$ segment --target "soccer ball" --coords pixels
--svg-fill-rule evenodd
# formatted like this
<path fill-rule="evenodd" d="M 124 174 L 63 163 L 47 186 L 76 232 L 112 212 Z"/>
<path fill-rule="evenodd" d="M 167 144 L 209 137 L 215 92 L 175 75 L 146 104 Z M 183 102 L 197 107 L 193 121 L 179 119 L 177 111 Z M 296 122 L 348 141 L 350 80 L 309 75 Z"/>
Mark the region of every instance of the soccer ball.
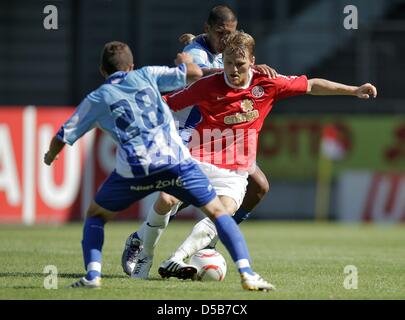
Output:
<path fill-rule="evenodd" d="M 196 280 L 203 281 L 222 281 L 225 277 L 227 269 L 227 265 L 225 260 L 223 256 L 219 252 L 214 249 L 202 249 L 192 256 L 190 260 L 190 264 L 196 266 L 197 270 Z"/>

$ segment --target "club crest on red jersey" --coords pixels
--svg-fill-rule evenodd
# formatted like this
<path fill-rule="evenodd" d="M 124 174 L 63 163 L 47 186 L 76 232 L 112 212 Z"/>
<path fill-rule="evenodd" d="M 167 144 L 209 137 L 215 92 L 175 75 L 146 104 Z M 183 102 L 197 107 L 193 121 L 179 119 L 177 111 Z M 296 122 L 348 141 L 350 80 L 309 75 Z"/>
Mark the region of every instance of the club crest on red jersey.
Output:
<path fill-rule="evenodd" d="M 259 98 L 263 96 L 264 95 L 264 91 L 263 87 L 259 86 L 255 86 L 252 90 L 251 92 L 252 94 L 255 98 Z"/>

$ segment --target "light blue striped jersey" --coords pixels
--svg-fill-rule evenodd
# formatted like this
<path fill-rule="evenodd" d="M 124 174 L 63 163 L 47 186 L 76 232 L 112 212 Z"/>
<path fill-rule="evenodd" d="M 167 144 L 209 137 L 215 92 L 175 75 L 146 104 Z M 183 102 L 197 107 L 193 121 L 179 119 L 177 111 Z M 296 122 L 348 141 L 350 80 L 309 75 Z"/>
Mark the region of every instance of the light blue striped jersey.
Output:
<path fill-rule="evenodd" d="M 186 68 L 184 64 L 174 68 L 162 67 L 158 66 L 146 67 L 130 72 L 117 72 L 111 75 L 104 84 L 90 94 L 82 101 L 68 121 L 62 126 L 57 135 L 60 140 L 71 145 L 83 135 L 94 127 L 98 127 L 109 134 L 117 144 L 116 159 L 116 169 L 118 174 L 125 177 L 140 177 L 159 172 L 190 158 L 189 152 L 178 135 L 171 111 L 160 95 L 160 91 L 171 91 L 179 89 L 186 85 Z"/>
<path fill-rule="evenodd" d="M 205 36 L 199 36 L 191 43 L 184 48 L 183 51 L 189 53 L 193 58 L 193 62 L 197 64 L 201 68 L 223 68 L 223 63 L 222 54 L 213 54 L 210 50 L 207 44 Z M 174 112 L 174 119 L 178 122 L 179 132 L 185 144 L 189 144 L 188 143 L 191 137 L 192 131 L 197 125 L 201 120 L 201 114 L 197 106 L 191 106 L 178 112 Z"/>
<path fill-rule="evenodd" d="M 211 52 L 208 45 L 206 41 L 206 36 L 199 36 L 182 50 L 186 52 L 193 56 L 193 62 L 201 68 L 223 68 L 223 62 L 222 53 L 218 54 L 215 54 Z"/>

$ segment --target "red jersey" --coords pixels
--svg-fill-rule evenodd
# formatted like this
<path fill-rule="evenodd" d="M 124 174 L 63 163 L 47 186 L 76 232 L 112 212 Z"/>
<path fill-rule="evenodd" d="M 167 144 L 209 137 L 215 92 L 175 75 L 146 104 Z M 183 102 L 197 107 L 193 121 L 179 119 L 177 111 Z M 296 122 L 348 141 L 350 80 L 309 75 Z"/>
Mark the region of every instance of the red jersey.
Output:
<path fill-rule="evenodd" d="M 223 71 L 200 79 L 184 89 L 174 93 L 169 94 L 164 97 L 171 109 L 177 111 L 192 105 L 197 105 L 202 115 L 202 120 L 197 126 L 189 145 L 192 156 L 200 161 L 210 163 L 222 168 L 233 170 L 248 170 L 256 159 L 258 135 L 263 126 L 264 120 L 271 110 L 276 101 L 283 98 L 305 94 L 307 90 L 307 76 L 280 76 L 272 80 L 268 76 L 251 70 L 249 84 L 242 88 L 234 88 L 227 80 Z"/>

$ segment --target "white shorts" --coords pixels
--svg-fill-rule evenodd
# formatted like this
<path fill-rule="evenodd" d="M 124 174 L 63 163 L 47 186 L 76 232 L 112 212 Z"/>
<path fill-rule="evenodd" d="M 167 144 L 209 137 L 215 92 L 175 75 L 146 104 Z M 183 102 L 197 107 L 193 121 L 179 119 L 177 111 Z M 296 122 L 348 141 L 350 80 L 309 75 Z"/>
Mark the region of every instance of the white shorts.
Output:
<path fill-rule="evenodd" d="M 238 209 L 241 205 L 245 196 L 247 186 L 248 182 L 248 171 L 238 171 L 221 168 L 211 164 L 198 161 L 194 159 L 198 164 L 201 169 L 207 176 L 215 190 L 218 196 L 226 196 L 232 198 L 236 203 Z"/>

